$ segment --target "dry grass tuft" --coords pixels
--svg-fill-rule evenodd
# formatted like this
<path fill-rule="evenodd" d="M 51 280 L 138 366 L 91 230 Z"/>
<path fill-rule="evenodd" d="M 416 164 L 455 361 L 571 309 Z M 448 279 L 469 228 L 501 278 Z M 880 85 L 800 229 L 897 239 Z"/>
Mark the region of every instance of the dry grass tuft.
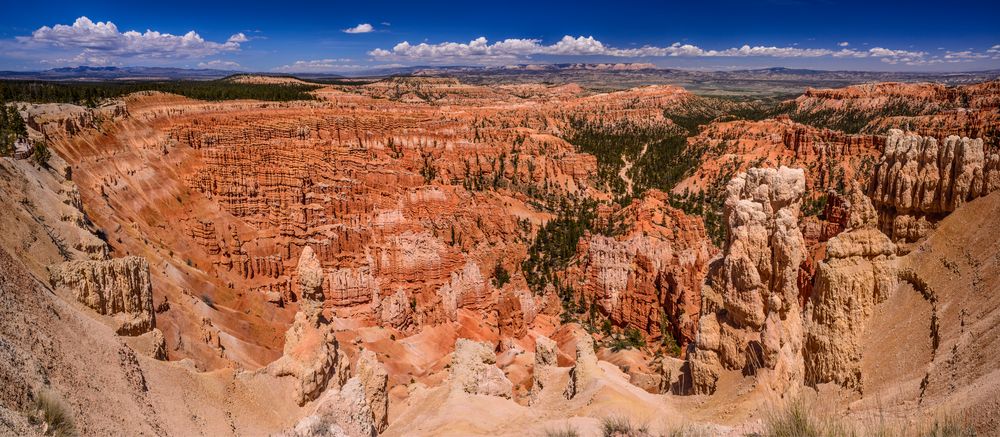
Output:
<path fill-rule="evenodd" d="M 946 415 L 932 421 L 918 424 L 889 422 L 881 420 L 876 423 L 857 423 L 844 418 L 839 418 L 817 414 L 801 400 L 792 400 L 765 418 L 764 431 L 760 434 L 754 434 L 758 437 L 929 437 L 976 437 L 975 430 L 963 424 L 963 421 L 951 415 Z"/>
<path fill-rule="evenodd" d="M 624 416 L 608 416 L 601 420 L 603 437 L 646 437 L 650 436 L 648 428 L 645 424 L 639 425 L 633 424 L 631 420 Z"/>
<path fill-rule="evenodd" d="M 579 437 L 578 431 L 570 425 L 566 425 L 564 428 L 558 429 L 552 429 L 544 431 L 545 437 Z"/>
<path fill-rule="evenodd" d="M 77 432 L 71 415 L 63 403 L 55 393 L 44 389 L 35 394 L 34 410 L 30 418 L 33 423 L 42 425 L 44 434 L 59 437 L 65 437 L 76 436 Z"/>

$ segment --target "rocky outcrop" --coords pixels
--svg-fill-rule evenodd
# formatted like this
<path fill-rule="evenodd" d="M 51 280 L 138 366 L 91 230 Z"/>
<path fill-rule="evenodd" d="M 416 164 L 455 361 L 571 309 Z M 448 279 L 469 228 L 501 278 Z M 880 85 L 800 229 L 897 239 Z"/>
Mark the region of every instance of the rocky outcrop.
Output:
<path fill-rule="evenodd" d="M 896 286 L 896 247 L 889 238 L 877 229 L 877 213 L 867 197 L 857 189 L 847 197 L 847 208 L 851 211 L 846 231 L 828 241 L 825 259 L 818 266 L 812 298 L 808 308 L 804 354 L 805 364 L 805 382 L 812 385 L 831 382 L 860 391 L 862 387 L 861 359 L 862 341 L 867 320 L 877 305 L 886 299 Z"/>
<path fill-rule="evenodd" d="M 982 140 L 949 136 L 939 143 L 935 138 L 909 134 L 894 128 L 889 133 L 882 159 L 875 168 L 868 193 L 879 212 L 880 228 L 895 241 L 912 242 L 924 237 L 936 221 L 968 201 L 985 195 L 1000 188 L 1000 156 L 994 153 L 986 155 Z"/>
<path fill-rule="evenodd" d="M 654 341 L 664 336 L 671 336 L 682 349 L 693 340 L 696 334 L 701 301 L 700 290 L 711 257 L 714 251 L 700 218 L 689 216 L 682 211 L 671 207 L 667 195 L 661 191 L 651 190 L 613 217 L 624 226 L 625 231 L 616 237 L 592 235 L 579 248 L 580 267 L 578 272 L 584 285 L 578 288 L 585 301 L 596 305 L 601 314 L 607 317 L 615 326 L 638 329 Z"/>
<path fill-rule="evenodd" d="M 557 360 L 557 351 L 558 345 L 552 340 L 544 336 L 540 336 L 535 339 L 535 347 L 534 362 L 532 370 L 532 386 L 529 399 L 529 403 L 536 403 L 541 393 L 550 383 L 554 368 L 558 365 Z"/>
<path fill-rule="evenodd" d="M 344 384 L 349 376 L 350 364 L 346 354 L 341 350 L 331 325 L 316 325 L 308 319 L 304 313 L 298 312 L 291 328 L 287 331 L 283 357 L 267 366 L 268 371 L 277 376 L 292 376 L 299 381 L 294 395 L 298 404 L 302 405 L 319 397 L 330 384 L 338 387 Z"/>
<path fill-rule="evenodd" d="M 565 399 L 572 399 L 585 390 L 596 381 L 599 376 L 603 374 L 603 370 L 599 367 L 593 339 L 589 334 L 582 330 L 576 331 L 576 360 L 574 366 L 571 368 L 569 381 L 563 393 Z"/>
<path fill-rule="evenodd" d="M 518 290 L 508 289 L 502 292 L 497 305 L 497 310 L 500 336 L 510 338 L 520 338 L 526 335 L 528 326 L 533 318 L 533 301 L 530 293 L 526 290 Z"/>
<path fill-rule="evenodd" d="M 379 434 L 374 422 L 372 412 L 366 400 L 365 391 L 362 381 L 358 378 L 351 378 L 340 390 L 328 390 L 318 401 L 314 413 L 300 420 L 293 429 L 283 435 L 291 437 L 373 437 Z"/>
<path fill-rule="evenodd" d="M 727 186 L 725 213 L 728 238 L 723 257 L 713 268 L 703 290 L 703 309 L 696 348 L 689 357 L 694 391 L 698 393 L 714 393 L 716 380 L 723 369 L 741 369 L 748 374 L 757 374 L 764 369 L 769 376 L 764 384 L 780 392 L 801 379 L 803 366 L 801 349 L 802 333 L 802 317 L 797 283 L 800 266 L 806 258 L 804 239 L 798 227 L 799 210 L 805 187 L 805 177 L 802 170 L 782 167 L 778 169 L 753 168 L 735 177 Z"/>
<path fill-rule="evenodd" d="M 496 355 L 491 345 L 467 339 L 461 338 L 456 341 L 449 376 L 449 380 L 452 392 L 459 392 L 511 398 L 513 385 L 501 369 L 496 366 Z"/>
<path fill-rule="evenodd" d="M 155 325 L 155 318 L 149 268 L 147 261 L 141 257 L 130 256 L 106 261 L 73 261 L 49 266 L 50 282 L 53 288 L 61 288 L 69 290 L 79 302 L 101 314 L 114 317 L 117 322 L 116 332 L 120 335 L 134 336 L 149 332 Z"/>
<path fill-rule="evenodd" d="M 698 135 L 689 140 L 689 149 L 700 152 L 699 163 L 688 176 L 673 189 L 673 193 L 679 195 L 704 193 L 710 196 L 717 187 L 725 185 L 732 176 L 753 167 L 774 167 L 785 166 L 806 169 L 806 199 L 816 199 L 830 189 L 841 190 L 854 180 L 865 180 L 869 175 L 871 162 L 878 160 L 885 138 L 878 135 L 850 134 L 794 122 L 785 115 L 776 118 L 756 121 L 752 120 L 716 121 L 705 126 Z M 702 201 L 692 197 L 688 201 Z"/>
<path fill-rule="evenodd" d="M 490 291 L 478 265 L 470 259 L 461 270 L 452 273 L 449 282 L 445 284 L 438 290 L 438 294 L 443 304 L 446 317 L 450 320 L 457 320 L 457 312 L 459 308 L 486 309 L 490 307 L 489 297 Z"/>
<path fill-rule="evenodd" d="M 385 367 L 379 362 L 375 353 L 369 350 L 365 350 L 359 355 L 355 371 L 355 377 L 361 381 L 364 391 L 365 400 L 372 414 L 372 421 L 376 432 L 380 433 L 384 431 L 388 425 L 388 373 Z"/>
<path fill-rule="evenodd" d="M 299 287 L 299 292 L 302 302 L 300 305 L 307 319 L 318 321 L 322 307 L 322 303 L 325 299 L 322 288 L 324 276 L 324 272 L 322 266 L 313 249 L 309 246 L 305 246 L 301 252 L 297 266 L 297 271 Z"/>

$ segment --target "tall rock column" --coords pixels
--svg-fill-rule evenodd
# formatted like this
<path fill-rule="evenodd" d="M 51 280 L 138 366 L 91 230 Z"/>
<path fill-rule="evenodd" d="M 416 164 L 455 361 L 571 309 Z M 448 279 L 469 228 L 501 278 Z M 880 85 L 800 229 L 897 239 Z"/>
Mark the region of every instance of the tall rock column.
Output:
<path fill-rule="evenodd" d="M 850 214 L 846 231 L 828 241 L 825 260 L 819 264 L 814 284 L 814 291 L 809 305 L 805 351 L 805 382 L 809 384 L 832 382 L 860 391 L 862 387 L 861 360 L 862 347 L 861 343 L 866 322 L 877 304 L 883 302 L 896 287 L 896 245 L 884 234 L 878 230 L 878 215 L 868 198 L 856 189 L 847 198 Z"/>
<path fill-rule="evenodd" d="M 320 317 L 322 312 L 322 307 L 325 296 L 322 289 L 324 273 L 322 266 L 313 249 L 309 246 L 305 246 L 300 255 L 297 266 L 297 273 L 301 300 L 300 307 L 306 318 L 318 327 Z"/>
<path fill-rule="evenodd" d="M 806 248 L 798 223 L 802 197 L 805 190 L 804 170 L 782 167 L 778 169 L 752 168 L 731 180 L 727 186 L 727 198 L 724 206 L 728 239 L 722 259 L 714 263 L 703 290 L 703 308 L 697 343 L 689 358 L 694 392 L 699 393 L 713 393 L 719 374 L 723 369 L 742 370 L 747 374 L 757 374 L 760 380 L 774 390 L 783 391 L 800 379 L 803 373 L 802 342 L 802 319 L 797 281 L 800 266 L 806 258 Z"/>

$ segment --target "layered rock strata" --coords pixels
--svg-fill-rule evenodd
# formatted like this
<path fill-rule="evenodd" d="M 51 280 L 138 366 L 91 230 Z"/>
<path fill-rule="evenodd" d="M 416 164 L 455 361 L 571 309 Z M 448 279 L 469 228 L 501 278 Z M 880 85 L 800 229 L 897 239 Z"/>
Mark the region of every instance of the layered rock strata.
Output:
<path fill-rule="evenodd" d="M 577 288 L 585 301 L 597 306 L 598 310 L 617 327 L 638 329 L 655 342 L 667 336 L 676 341 L 682 349 L 695 338 L 701 302 L 700 288 L 714 249 L 706 234 L 702 221 L 670 206 L 666 193 L 653 190 L 624 209 L 611 219 L 621 222 L 626 230 L 615 237 L 592 235 L 578 247 L 579 269 L 571 269 L 571 277 L 583 284 Z"/>
<path fill-rule="evenodd" d="M 116 332 L 120 335 L 134 336 L 149 332 L 155 325 L 155 315 L 153 309 L 153 298 L 148 261 L 141 257 L 130 256 L 106 261 L 73 261 L 49 266 L 50 282 L 53 288 L 63 288 L 69 290 L 74 296 L 76 300 L 100 314 L 114 317 L 117 322 Z"/>
<path fill-rule="evenodd" d="M 880 228 L 894 240 L 912 242 L 924 237 L 936 221 L 970 200 L 983 196 L 1000 188 L 1000 155 L 993 153 L 986 155 L 982 140 L 950 136 L 939 142 L 936 138 L 909 134 L 894 128 L 889 133 L 882 159 L 875 167 L 868 193 L 879 212 Z"/>

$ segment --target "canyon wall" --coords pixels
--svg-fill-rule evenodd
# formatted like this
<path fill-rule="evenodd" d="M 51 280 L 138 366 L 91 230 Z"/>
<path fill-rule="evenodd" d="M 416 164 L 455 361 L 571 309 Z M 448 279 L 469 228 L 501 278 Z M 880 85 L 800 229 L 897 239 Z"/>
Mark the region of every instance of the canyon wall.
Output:
<path fill-rule="evenodd" d="M 1000 188 L 1000 154 L 984 152 L 983 139 L 973 139 L 950 136 L 940 142 L 935 138 L 903 133 L 899 130 L 891 130 L 884 149 L 883 158 L 875 167 L 868 193 L 879 212 L 879 223 L 882 230 L 896 241 L 913 242 L 925 236 L 936 221 L 972 199 L 983 196 Z"/>

